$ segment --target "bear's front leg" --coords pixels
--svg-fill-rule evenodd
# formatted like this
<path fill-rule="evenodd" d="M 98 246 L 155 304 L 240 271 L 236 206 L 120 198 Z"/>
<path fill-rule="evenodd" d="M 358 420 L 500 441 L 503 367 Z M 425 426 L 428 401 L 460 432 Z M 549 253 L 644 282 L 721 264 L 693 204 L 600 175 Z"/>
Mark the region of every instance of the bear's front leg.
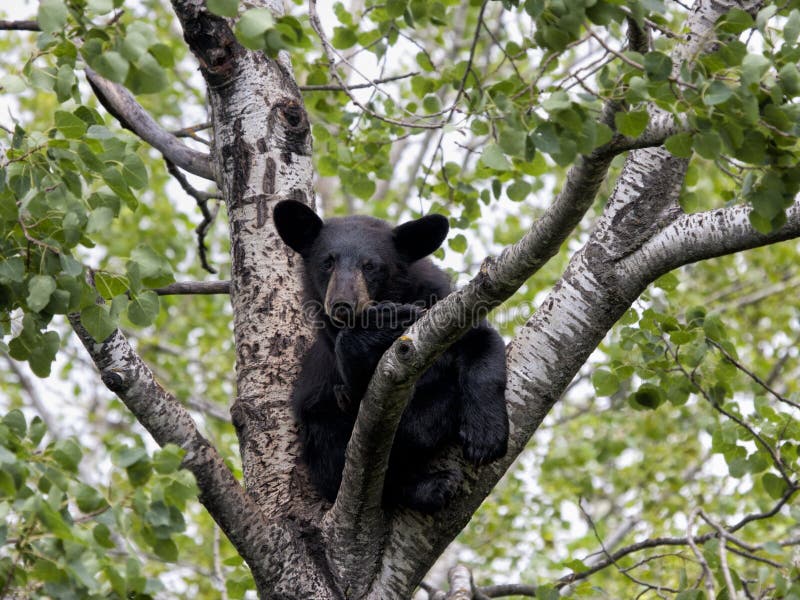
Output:
<path fill-rule="evenodd" d="M 504 342 L 497 332 L 484 322 L 468 332 L 457 344 L 459 362 L 459 386 L 462 397 L 459 435 L 465 459 L 476 465 L 485 464 L 506 455 L 509 431 L 508 417 L 505 402 L 506 370 Z"/>
<path fill-rule="evenodd" d="M 354 327 L 342 329 L 337 335 L 335 346 L 335 353 L 337 369 L 343 382 L 343 388 L 337 392 L 337 396 L 349 399 L 348 405 L 351 410 L 356 410 L 381 357 L 391 345 L 422 314 L 423 310 L 415 306 L 390 303 L 381 303 L 365 309 Z"/>

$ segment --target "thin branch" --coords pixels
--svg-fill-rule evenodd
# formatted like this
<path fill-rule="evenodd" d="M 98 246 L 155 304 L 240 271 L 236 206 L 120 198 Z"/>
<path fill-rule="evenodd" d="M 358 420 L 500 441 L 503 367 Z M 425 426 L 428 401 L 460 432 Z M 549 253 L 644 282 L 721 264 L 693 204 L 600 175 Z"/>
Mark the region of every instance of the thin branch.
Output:
<path fill-rule="evenodd" d="M 639 579 L 630 574 L 627 569 L 622 569 L 611 556 L 598 531 L 594 521 L 587 511 L 585 510 L 581 501 L 579 499 L 578 506 L 588 523 L 601 547 L 602 553 L 613 562 L 618 572 L 635 584 L 644 587 L 646 591 L 652 590 L 663 591 L 673 593 L 678 593 L 678 590 L 663 586 L 652 584 Z"/>
<path fill-rule="evenodd" d="M 472 67 L 479 37 L 479 35 L 483 22 L 484 14 L 489 0 L 484 0 L 480 8 L 477 20 L 477 25 L 473 37 L 464 74 L 459 85 L 455 100 L 453 101 L 451 109 L 447 117 L 445 122 L 449 123 L 452 118 L 461 97 L 464 93 L 466 87 L 466 83 L 470 75 L 472 75 Z"/>
<path fill-rule="evenodd" d="M 120 123 L 123 127 L 130 130 L 163 154 L 168 161 L 193 174 L 215 182 L 215 180 L 208 155 L 196 151 L 183 144 L 176 136 L 163 129 L 143 108 L 126 88 L 121 85 L 106 79 L 87 66 L 85 70 L 88 81 L 101 103 Z"/>
<path fill-rule="evenodd" d="M 341 85 L 324 84 L 320 85 L 302 85 L 298 88 L 303 92 L 334 91 L 345 91 L 368 88 L 373 88 L 381 84 L 397 81 L 418 75 L 420 73 L 415 71 L 410 73 L 372 80 L 367 83 L 355 84 L 348 84 L 344 87 Z"/>
<path fill-rule="evenodd" d="M 448 577 L 450 589 L 446 596 L 446 600 L 473 600 L 472 583 L 472 575 L 468 568 L 462 565 L 456 565 L 449 570 Z"/>
<path fill-rule="evenodd" d="M 224 281 L 183 282 L 178 282 L 159 288 L 153 289 L 159 296 L 168 295 L 199 295 L 230 294 L 230 281 Z"/>
<path fill-rule="evenodd" d="M 167 168 L 169 172 L 179 183 L 185 192 L 194 198 L 202 214 L 203 218 L 196 228 L 198 251 L 202 267 L 208 272 L 212 274 L 216 274 L 217 270 L 209 265 L 207 257 L 207 250 L 205 242 L 206 236 L 218 213 L 219 207 L 219 203 L 216 204 L 213 209 L 209 210 L 208 205 L 209 200 L 219 196 L 199 191 L 190 184 L 188 180 L 178 168 L 170 160 L 166 160 Z"/>
<path fill-rule="evenodd" d="M 532 585 L 518 584 L 502 584 L 500 585 L 493 585 L 479 588 L 484 595 L 491 598 L 498 598 L 508 596 L 525 596 L 535 598 L 536 596 L 536 587 Z"/>
<path fill-rule="evenodd" d="M 42 31 L 37 21 L 33 20 L 20 20 L 16 21 L 6 20 L 0 20 L 0 30 L 36 31 L 34 32 Z"/>
<path fill-rule="evenodd" d="M 708 339 L 708 343 L 718 349 L 725 359 L 750 378 L 757 384 L 779 401 L 800 410 L 800 404 L 786 398 L 773 389 L 769 384 L 752 371 L 739 362 L 736 358 L 731 355 L 724 347 L 714 340 Z"/>
<path fill-rule="evenodd" d="M 613 55 L 626 64 L 642 72 L 645 72 L 645 66 L 631 59 L 623 53 L 612 48 L 598 35 L 591 29 L 591 25 L 587 23 L 585 26 L 587 31 L 605 50 Z M 700 91 L 696 85 L 683 81 L 677 77 L 671 76 L 667 79 L 676 85 L 696 91 Z"/>
<path fill-rule="evenodd" d="M 713 409 L 734 422 L 748 432 L 765 451 L 769 454 L 776 469 L 777 469 L 789 488 L 794 485 L 785 465 L 775 448 L 768 444 L 766 440 L 749 424 L 741 418 L 723 407 L 720 402 L 715 401 L 708 392 L 700 383 L 697 379 L 695 371 L 689 371 L 684 367 L 679 358 L 678 350 L 672 347 L 662 334 L 662 339 L 666 346 L 666 351 L 673 359 L 678 369 L 701 396 L 710 404 Z"/>
<path fill-rule="evenodd" d="M 707 592 L 708 598 L 714 598 L 716 595 L 713 576 L 708 563 L 703 555 L 700 551 L 693 536 L 692 531 L 694 521 L 699 509 L 694 508 L 689 515 L 687 525 L 687 542 L 702 568 L 705 585 Z"/>
<path fill-rule="evenodd" d="M 723 527 L 706 515 L 702 509 L 698 509 L 697 514 L 713 528 L 717 531 L 721 539 L 718 551 L 720 566 L 726 584 L 728 597 L 732 600 L 737 600 L 738 596 L 731 575 L 727 559 L 727 549 L 724 540 L 729 538 Z"/>
<path fill-rule="evenodd" d="M 351 102 L 365 113 L 372 117 L 390 124 L 408 128 L 425 129 L 439 129 L 443 127 L 443 122 L 431 124 L 419 122 L 406 122 L 393 119 L 377 114 L 362 103 L 350 91 L 350 86 L 343 80 L 336 67 L 335 51 L 323 30 L 316 8 L 316 0 L 309 0 L 309 20 L 312 28 L 320 39 L 329 67 L 330 73 L 338 83 L 341 90 L 346 93 Z M 360 73 L 353 65 L 342 59 L 354 72 Z M 372 84 L 370 78 L 364 77 L 369 82 L 369 86 L 381 90 Z"/>

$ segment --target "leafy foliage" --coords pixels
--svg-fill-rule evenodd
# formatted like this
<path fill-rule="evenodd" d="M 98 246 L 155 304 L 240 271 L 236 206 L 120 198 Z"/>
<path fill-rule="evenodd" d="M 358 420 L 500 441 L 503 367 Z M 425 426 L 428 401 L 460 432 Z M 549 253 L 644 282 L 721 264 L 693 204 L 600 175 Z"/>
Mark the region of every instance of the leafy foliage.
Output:
<path fill-rule="evenodd" d="M 203 87 L 170 13 L 155 0 L 44 0 L 24 18 L 36 18 L 41 32 L 1 32 L 1 91 L 7 107 L 0 132 L 0 346 L 4 360 L 25 362 L 38 381 L 18 366 L 1 380 L 4 418 L 0 427 L 0 585 L 50 597 L 149 597 L 172 577 L 197 598 L 218 598 L 223 578 L 230 598 L 242 597 L 253 584 L 240 558 L 225 541 L 215 542 L 214 525 L 192 500 L 194 489 L 173 448 L 152 452 L 125 410 L 93 381 L 67 331 L 64 315 L 76 312 L 97 341 L 121 326 L 172 391 L 195 410 L 224 456 L 236 456 L 236 438 L 228 421 L 216 417 L 233 395 L 230 311 L 224 298 L 160 298 L 153 290 L 179 279 L 202 279 L 194 230 L 200 218 L 168 176 L 163 161 L 99 107 L 82 73 L 86 66 L 129 89 L 163 127 L 178 130 L 205 122 Z M 711 52 L 688 62 L 674 59 L 687 14 L 679 3 L 569 0 L 397 0 L 336 3 L 320 16 L 336 55 L 331 66 L 300 2 L 283 18 L 234 0 L 208 0 L 210 12 L 238 19 L 235 32 L 243 46 L 273 55 L 288 50 L 309 111 L 322 208 L 328 215 L 362 211 L 395 221 L 428 210 L 448 215 L 454 231 L 440 257 L 459 274 L 474 274 L 483 256 L 519 239 L 561 186 L 567 166 L 609 142 L 638 137 L 654 126 L 654 107 L 678 118 L 682 127 L 664 140 L 674 156 L 691 160 L 680 203 L 688 213 L 745 202 L 754 227 L 765 232 L 781 225 L 800 188 L 798 96 L 800 92 L 800 3 L 766 2 L 755 15 L 735 8 L 716 24 L 717 42 Z M 793 488 L 800 445 L 797 423 L 798 375 L 797 245 L 790 243 L 683 269 L 660 280 L 618 324 L 514 469 L 459 540 L 459 554 L 485 582 L 521 579 L 538 584 L 540 597 L 553 597 L 565 573 L 582 573 L 603 556 L 599 541 L 624 533 L 614 548 L 657 536 L 705 535 L 714 527 L 690 511 L 700 506 L 713 523 L 731 525 L 744 515 L 769 512 Z M 686 547 L 632 554 L 567 588 L 576 597 L 634 597 L 651 583 L 676 599 L 703 597 L 698 556 Z M 736 532 L 758 559 L 727 552 L 736 587 L 772 597 L 799 596 L 792 557 L 797 511 L 789 502 L 769 518 L 755 520 Z M 557 280 L 596 211 L 550 263 L 492 317 L 511 337 Z M 208 236 L 212 259 L 226 277 L 228 239 L 219 226 Z M 721 590 L 724 586 L 717 540 L 709 539 L 700 546 Z M 652 47 L 633 49 L 625 33 L 633 26 L 650 29 Z M 345 82 L 366 88 L 336 91 L 332 68 Z M 616 159 L 600 200 L 609 194 L 622 159 Z M 35 412 L 56 414 L 49 434 Z M 602 106 L 620 107 L 612 119 L 602 117 Z"/>

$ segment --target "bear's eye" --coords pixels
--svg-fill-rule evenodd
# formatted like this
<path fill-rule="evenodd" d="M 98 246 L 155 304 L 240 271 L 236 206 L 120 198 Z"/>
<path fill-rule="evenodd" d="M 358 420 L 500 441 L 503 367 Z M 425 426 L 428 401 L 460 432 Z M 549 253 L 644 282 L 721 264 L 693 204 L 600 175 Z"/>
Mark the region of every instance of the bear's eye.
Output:
<path fill-rule="evenodd" d="M 321 264 L 321 269 L 326 272 L 331 270 L 333 267 L 335 262 L 333 257 L 332 256 L 328 256 Z"/>
<path fill-rule="evenodd" d="M 371 262 L 365 262 L 362 267 L 363 271 L 368 272 L 372 271 L 375 267 L 373 263 Z"/>

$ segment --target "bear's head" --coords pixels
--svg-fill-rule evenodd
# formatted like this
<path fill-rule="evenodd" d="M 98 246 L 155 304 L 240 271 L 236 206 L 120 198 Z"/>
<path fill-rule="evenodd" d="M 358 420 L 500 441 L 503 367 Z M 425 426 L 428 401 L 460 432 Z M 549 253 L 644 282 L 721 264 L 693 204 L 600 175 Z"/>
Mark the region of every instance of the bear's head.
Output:
<path fill-rule="evenodd" d="M 368 304 L 385 301 L 403 302 L 407 292 L 409 266 L 436 250 L 444 240 L 449 230 L 448 219 L 441 215 L 433 214 L 393 227 L 380 219 L 364 216 L 332 218 L 324 222 L 305 204 L 292 200 L 283 200 L 275 206 L 273 217 L 279 235 L 286 244 L 302 256 L 306 273 L 306 292 L 312 299 L 322 303 L 325 313 L 332 319 L 340 323 L 351 322 Z"/>

